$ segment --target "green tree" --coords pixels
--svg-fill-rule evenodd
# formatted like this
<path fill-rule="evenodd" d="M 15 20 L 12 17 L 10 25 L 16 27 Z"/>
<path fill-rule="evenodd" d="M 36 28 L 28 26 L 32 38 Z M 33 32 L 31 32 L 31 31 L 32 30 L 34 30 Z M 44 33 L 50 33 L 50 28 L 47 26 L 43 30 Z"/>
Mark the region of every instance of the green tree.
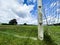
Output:
<path fill-rule="evenodd" d="M 27 25 L 27 23 L 24 23 L 24 25 Z"/>
<path fill-rule="evenodd" d="M 9 21 L 9 24 L 12 25 L 17 25 L 17 20 L 15 19 L 13 19 Z"/>

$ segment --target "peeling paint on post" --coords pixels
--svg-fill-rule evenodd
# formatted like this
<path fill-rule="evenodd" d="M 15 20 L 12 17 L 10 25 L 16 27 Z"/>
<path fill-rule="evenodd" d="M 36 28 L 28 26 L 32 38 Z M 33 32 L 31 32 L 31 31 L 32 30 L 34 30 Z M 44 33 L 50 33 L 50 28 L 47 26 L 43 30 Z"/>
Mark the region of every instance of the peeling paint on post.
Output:
<path fill-rule="evenodd" d="M 38 2 L 38 38 L 39 40 L 43 40 L 43 26 L 42 22 L 43 24 L 42 19 L 42 0 L 38 0 L 37 4 Z"/>

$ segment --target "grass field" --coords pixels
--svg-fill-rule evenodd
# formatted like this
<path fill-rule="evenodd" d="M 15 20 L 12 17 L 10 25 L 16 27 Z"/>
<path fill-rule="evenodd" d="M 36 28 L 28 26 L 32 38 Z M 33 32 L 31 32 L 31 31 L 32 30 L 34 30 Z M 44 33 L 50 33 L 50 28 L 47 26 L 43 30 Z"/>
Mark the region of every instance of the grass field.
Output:
<path fill-rule="evenodd" d="M 33 26 L 29 25 L 31 26 L 27 25 L 28 26 L 20 25 L 0 25 L 0 45 L 50 45 L 46 43 L 48 42 L 44 41 L 40 41 L 37 39 L 38 35 L 38 28 L 37 30 L 38 26 Z M 47 26 L 49 27 L 45 26 L 44 25 L 44 30 L 47 30 L 48 27 L 49 29 L 48 28 L 50 35 L 54 42 L 58 45 L 60 45 L 60 26 Z"/>

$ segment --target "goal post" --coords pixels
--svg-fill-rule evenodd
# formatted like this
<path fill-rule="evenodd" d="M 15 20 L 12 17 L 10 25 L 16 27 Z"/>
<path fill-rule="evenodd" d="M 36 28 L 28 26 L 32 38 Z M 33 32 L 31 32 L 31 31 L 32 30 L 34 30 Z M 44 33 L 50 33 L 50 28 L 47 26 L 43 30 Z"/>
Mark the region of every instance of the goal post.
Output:
<path fill-rule="evenodd" d="M 42 0 L 38 0 L 37 2 L 38 6 L 38 38 L 39 40 L 43 40 L 43 26 L 42 15 Z"/>

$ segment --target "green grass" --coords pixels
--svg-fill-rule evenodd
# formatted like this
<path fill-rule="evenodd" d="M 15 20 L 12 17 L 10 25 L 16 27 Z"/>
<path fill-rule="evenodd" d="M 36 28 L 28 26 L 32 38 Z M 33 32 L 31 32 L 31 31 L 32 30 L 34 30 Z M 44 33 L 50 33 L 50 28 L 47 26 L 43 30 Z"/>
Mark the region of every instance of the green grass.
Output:
<path fill-rule="evenodd" d="M 58 45 L 60 45 L 60 26 L 47 26 L 49 27 L 46 26 L 44 27 L 45 31 L 47 30 L 51 38 L 51 39 L 53 42 L 54 43 Z M 48 38 L 47 37 L 47 39 L 48 39 Z M 51 44 L 51 43 L 50 42 L 50 44 Z"/>
<path fill-rule="evenodd" d="M 37 26 L 18 26 L 12 25 L 14 26 L 10 25 L 7 25 L 9 26 L 0 26 L 0 31 L 12 33 L 22 36 L 32 36 L 36 37 L 37 35 Z"/>
<path fill-rule="evenodd" d="M 13 36 L 13 34 L 16 35 L 27 37 L 36 37 L 37 39 L 37 26 L 24 26 L 20 25 L 22 26 L 16 25 L 18 26 L 14 25 L 7 25 L 9 26 L 5 25 L 0 25 L 0 45 L 37 45 L 38 44 L 37 41 L 27 38 L 26 39 L 24 38 L 18 38 Z M 10 34 L 1 33 L 4 32 L 8 33 Z"/>
<path fill-rule="evenodd" d="M 44 30 L 48 30 L 46 29 L 49 28 L 48 31 L 50 34 L 51 38 L 49 38 L 48 42 L 47 40 L 40 41 L 38 38 L 38 40 L 34 40 L 29 38 L 19 38 L 13 35 L 17 35 L 27 37 L 33 37 L 37 38 L 38 36 L 38 28 L 37 30 L 38 26 L 35 26 L 31 25 L 33 26 L 29 25 L 31 26 L 27 25 L 28 26 L 20 25 L 0 25 L 0 45 L 49 45 L 51 41 L 49 43 L 49 40 L 50 40 L 54 41 L 52 43 L 57 43 L 55 44 L 60 45 L 60 26 L 44 26 Z M 3 32 L 5 33 L 2 33 Z M 7 34 L 6 35 L 6 33 L 7 33 Z M 51 45 L 52 45 L 53 44 L 51 44 Z"/>

